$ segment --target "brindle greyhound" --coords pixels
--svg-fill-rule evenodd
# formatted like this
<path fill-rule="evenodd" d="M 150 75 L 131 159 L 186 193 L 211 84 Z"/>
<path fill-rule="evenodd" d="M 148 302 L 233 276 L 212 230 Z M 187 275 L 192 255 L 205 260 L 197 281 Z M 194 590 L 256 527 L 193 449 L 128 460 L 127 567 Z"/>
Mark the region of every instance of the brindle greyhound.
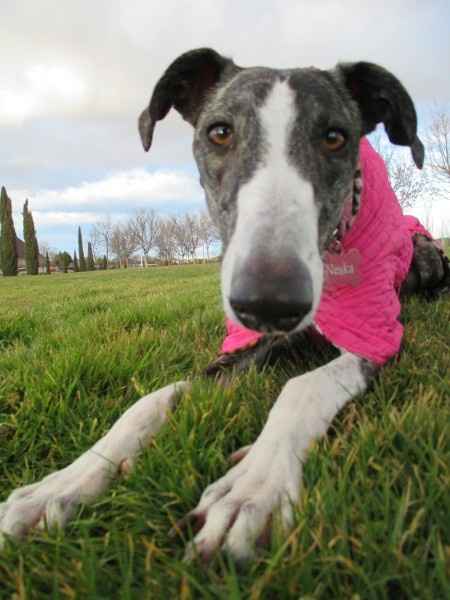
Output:
<path fill-rule="evenodd" d="M 236 322 L 268 334 L 267 339 L 291 339 L 311 326 L 321 297 L 323 284 L 323 255 L 340 221 L 344 202 L 353 183 L 361 137 L 383 122 L 391 143 L 410 146 L 415 165 L 422 167 L 425 150 L 417 136 L 417 119 L 412 101 L 400 82 L 384 68 L 368 63 L 339 64 L 334 70 L 298 69 L 241 68 L 209 48 L 186 53 L 173 62 L 156 85 L 150 104 L 139 119 L 139 130 L 145 150 L 151 146 L 155 124 L 174 107 L 194 128 L 194 153 L 212 219 L 220 230 L 223 244 L 222 291 L 225 314 Z M 203 524 L 187 551 L 189 557 L 195 550 L 205 557 L 222 547 L 238 559 L 248 558 L 275 510 L 287 531 L 293 524 L 293 507 L 299 499 L 303 464 L 311 441 L 324 434 L 336 414 L 348 401 L 365 390 L 377 369 L 375 364 L 349 352 L 342 352 L 337 358 L 310 372 L 290 379 L 281 392 L 257 441 L 238 455 L 243 459 L 218 481 L 207 488 L 190 516 Z M 15 490 L 0 508 L 0 533 L 19 538 L 39 523 L 63 526 L 75 512 L 80 503 L 89 503 L 108 487 L 116 473 L 130 469 L 140 451 L 159 430 L 180 394 L 190 386 L 187 382 L 177 382 L 146 396 L 133 405 L 101 440 L 69 466 L 44 478 L 41 482 Z M 238 366 L 259 358 L 263 363 L 268 353 L 260 348 L 227 361 Z M 442 282 L 445 263 L 428 248 L 434 279 Z M 420 286 L 417 255 L 406 287 L 412 288 Z M 282 338 L 270 335 L 283 332 Z M 415 247 L 427 246 L 421 241 Z"/>

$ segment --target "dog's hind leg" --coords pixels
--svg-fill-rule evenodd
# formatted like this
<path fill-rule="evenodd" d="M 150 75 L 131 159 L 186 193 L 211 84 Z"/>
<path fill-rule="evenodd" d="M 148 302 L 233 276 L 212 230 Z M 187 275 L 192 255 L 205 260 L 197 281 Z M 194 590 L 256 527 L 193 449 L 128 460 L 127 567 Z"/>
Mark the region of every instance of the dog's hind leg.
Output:
<path fill-rule="evenodd" d="M 414 293 L 422 293 L 431 298 L 450 292 L 450 270 L 449 261 L 442 250 L 434 242 L 423 235 L 419 234 L 415 234 L 413 239 L 414 251 L 410 269 L 406 279 L 402 286 L 401 291 L 402 295 L 408 295 Z"/>
<path fill-rule="evenodd" d="M 142 398 L 129 408 L 116 422 L 107 434 L 69 466 L 46 477 L 40 482 L 17 489 L 9 497 L 6 502 L 0 505 L 0 548 L 4 540 L 4 535 L 14 538 L 21 538 L 31 529 L 36 526 L 64 526 L 76 512 L 80 504 L 87 504 L 92 502 L 107 489 L 117 475 L 129 471 L 140 452 L 158 432 L 167 419 L 167 415 L 175 406 L 179 394 L 188 390 L 190 386 L 188 382 L 179 382 L 167 386 Z"/>

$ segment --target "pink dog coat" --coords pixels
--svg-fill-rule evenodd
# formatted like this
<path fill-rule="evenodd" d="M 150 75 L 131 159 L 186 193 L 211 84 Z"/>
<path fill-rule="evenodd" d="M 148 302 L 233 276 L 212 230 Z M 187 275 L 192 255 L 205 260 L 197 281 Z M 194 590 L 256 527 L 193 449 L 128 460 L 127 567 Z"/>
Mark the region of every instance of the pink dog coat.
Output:
<path fill-rule="evenodd" d="M 431 239 L 430 235 L 415 217 L 404 216 L 394 192 L 391 187 L 383 160 L 365 138 L 360 144 L 360 163 L 363 179 L 363 185 L 360 208 L 350 228 L 341 239 L 342 256 L 357 256 L 358 283 L 351 285 L 345 279 L 325 285 L 314 321 L 318 330 L 334 345 L 380 365 L 399 352 L 403 329 L 398 319 L 400 311 L 398 291 L 408 272 L 413 254 L 412 236 L 417 232 Z M 221 347 L 221 353 L 229 353 L 256 343 L 263 334 L 245 328 L 227 319 L 227 335 Z M 325 259 L 325 270 L 327 270 L 327 259 Z"/>

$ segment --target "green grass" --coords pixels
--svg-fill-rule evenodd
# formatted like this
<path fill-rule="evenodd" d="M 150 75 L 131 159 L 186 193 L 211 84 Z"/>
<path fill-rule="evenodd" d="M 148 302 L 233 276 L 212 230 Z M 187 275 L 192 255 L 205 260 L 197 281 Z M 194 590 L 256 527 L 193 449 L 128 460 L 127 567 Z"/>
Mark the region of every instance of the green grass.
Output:
<path fill-rule="evenodd" d="M 255 439 L 286 376 L 278 372 L 242 375 L 226 390 L 200 380 L 149 449 L 145 451 L 130 479 L 118 481 L 94 506 L 83 508 L 64 532 L 35 532 L 23 543 L 8 543 L 0 556 L 0 598 L 290 598 L 433 599 L 450 598 L 450 350 L 450 300 L 427 303 L 413 298 L 403 313 L 406 329 L 404 349 L 399 361 L 386 367 L 372 391 L 354 400 L 342 411 L 326 438 L 312 448 L 304 470 L 304 489 L 294 531 L 286 541 L 278 535 L 248 568 L 240 571 L 227 557 L 219 556 L 207 567 L 182 563 L 184 541 L 167 536 L 172 523 L 196 505 L 203 488 L 226 471 L 229 452 Z M 11 490 L 64 466 L 95 442 L 128 406 L 145 393 L 176 380 L 198 375 L 215 354 L 223 334 L 223 316 L 220 308 L 217 265 L 0 279 L 0 498 L 4 499 Z"/>

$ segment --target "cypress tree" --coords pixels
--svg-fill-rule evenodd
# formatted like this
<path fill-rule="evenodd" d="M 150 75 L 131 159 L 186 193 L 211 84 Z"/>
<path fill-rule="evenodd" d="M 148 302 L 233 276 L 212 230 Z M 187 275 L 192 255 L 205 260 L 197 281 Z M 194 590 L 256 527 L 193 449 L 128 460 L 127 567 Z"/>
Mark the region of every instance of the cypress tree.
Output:
<path fill-rule="evenodd" d="M 39 270 L 39 251 L 33 219 L 31 211 L 28 208 L 28 200 L 26 200 L 23 209 L 23 226 L 25 246 L 25 257 L 27 273 L 33 275 L 38 274 Z"/>
<path fill-rule="evenodd" d="M 91 242 L 88 242 L 88 252 L 87 269 L 91 271 L 95 270 L 95 263 L 94 259 L 92 246 Z"/>
<path fill-rule="evenodd" d="M 74 251 L 74 255 L 73 259 L 74 269 L 75 272 L 79 272 L 80 270 L 78 261 L 76 251 Z"/>
<path fill-rule="evenodd" d="M 84 254 L 82 236 L 81 227 L 79 227 L 78 230 L 78 242 L 79 270 L 82 271 L 86 271 L 87 267 L 85 258 Z"/>
<path fill-rule="evenodd" d="M 48 250 L 46 253 L 45 262 L 46 270 L 46 274 L 51 274 L 50 260 L 49 259 Z"/>
<path fill-rule="evenodd" d="M 0 209 L 1 227 L 0 250 L 0 264 L 4 276 L 14 276 L 18 274 L 17 263 L 17 239 L 12 216 L 12 207 L 11 200 L 8 196 L 4 187 L 2 186 L 0 196 Z"/>

